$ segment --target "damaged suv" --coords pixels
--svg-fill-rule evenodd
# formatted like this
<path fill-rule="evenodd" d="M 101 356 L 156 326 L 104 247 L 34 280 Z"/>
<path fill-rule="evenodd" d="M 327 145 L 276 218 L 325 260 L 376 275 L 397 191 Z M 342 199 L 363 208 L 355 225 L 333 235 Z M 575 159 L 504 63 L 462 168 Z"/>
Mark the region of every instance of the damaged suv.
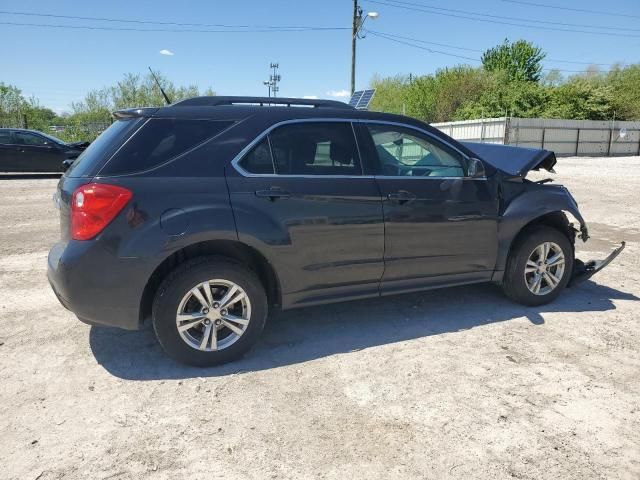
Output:
<path fill-rule="evenodd" d="M 623 245 L 603 261 L 584 263 L 574 258 L 574 240 L 588 240 L 588 231 L 574 199 L 564 186 L 524 179 L 530 169 L 552 170 L 557 159 L 550 151 L 459 142 L 415 119 L 388 114 L 360 111 L 335 101 L 236 97 L 197 97 L 160 108 L 143 108 L 115 112 L 116 121 L 79 158 L 60 180 L 55 197 L 60 210 L 62 240 L 53 247 L 48 258 L 48 278 L 61 303 L 85 322 L 138 330 L 150 318 L 160 344 L 171 357 L 194 366 L 216 365 L 238 358 L 256 342 L 271 308 L 282 309 L 489 281 L 501 285 L 508 297 L 524 305 L 540 305 L 554 300 L 565 287 L 590 277 L 622 251 Z"/>

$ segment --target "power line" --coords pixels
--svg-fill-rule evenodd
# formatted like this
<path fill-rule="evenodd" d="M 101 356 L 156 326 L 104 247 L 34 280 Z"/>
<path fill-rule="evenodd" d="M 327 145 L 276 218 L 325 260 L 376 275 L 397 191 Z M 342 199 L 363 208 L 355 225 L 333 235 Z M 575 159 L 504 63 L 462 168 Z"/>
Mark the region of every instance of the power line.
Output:
<path fill-rule="evenodd" d="M 175 29 L 162 29 L 158 28 L 152 29 L 144 29 L 129 27 L 112 27 L 90 26 L 47 24 L 24 23 L 14 22 L 7 22 L 1 21 L 0 25 L 36 27 L 67 29 L 102 30 L 111 31 L 157 32 L 188 33 L 266 33 L 289 32 L 323 31 L 334 30 L 348 30 L 348 28 L 338 27 L 329 27 L 279 28 L 247 29 L 225 30 Z"/>
<path fill-rule="evenodd" d="M 382 35 L 399 39 L 407 40 L 420 43 L 434 45 L 449 48 L 468 51 L 475 52 L 484 52 L 484 50 L 455 46 L 448 44 L 439 43 L 435 42 L 418 39 L 413 38 L 390 33 L 371 30 L 368 29 L 367 32 L 374 34 Z"/>
<path fill-rule="evenodd" d="M 291 26 L 283 25 L 279 26 L 273 25 L 241 25 L 219 24 L 195 23 L 187 23 L 160 21 L 103 17 L 97 17 L 77 16 L 43 13 L 38 13 L 0 10 L 0 14 L 54 18 L 64 19 L 83 20 L 123 23 L 145 24 L 156 25 L 168 25 L 186 27 L 211 27 L 218 28 L 259 29 L 302 29 L 325 30 L 348 29 L 348 27 L 327 27 L 305 26 Z"/>
<path fill-rule="evenodd" d="M 404 36 L 377 31 L 367 30 L 369 32 L 373 34 L 378 34 L 399 39 L 426 44 L 435 45 L 448 48 L 480 53 L 484 53 L 485 50 L 456 46 L 448 44 L 438 43 Z M 583 62 L 579 61 L 545 58 L 545 62 L 558 63 L 565 63 L 583 65 L 610 66 L 613 64 L 628 65 L 624 63 L 620 62 L 603 63 L 591 62 Z"/>
<path fill-rule="evenodd" d="M 640 38 L 640 35 L 608 32 L 600 32 L 584 30 L 559 28 L 555 27 L 549 27 L 526 24 L 521 24 L 510 22 L 485 18 L 481 18 L 473 17 L 451 13 L 445 13 L 437 11 L 430 7 L 421 8 L 385 2 L 377 0 L 365 0 L 371 3 L 414 11 L 449 17 L 458 18 L 481 22 L 521 27 L 541 30 L 556 31 L 575 33 L 579 33 L 617 37 L 625 37 Z M 483 15 L 471 12 L 466 14 L 477 15 Z"/>
<path fill-rule="evenodd" d="M 628 28 L 617 26 L 598 25 L 588 24 L 578 24 L 561 22 L 557 22 L 545 20 L 539 20 L 527 18 L 495 15 L 479 12 L 475 12 L 463 10 L 432 6 L 421 3 L 412 2 L 404 0 L 384 0 L 388 2 L 395 4 L 414 6 L 423 7 L 429 9 L 458 13 L 459 13 L 504 20 L 511 20 L 520 22 L 537 23 L 542 24 L 563 26 L 607 30 L 612 30 L 616 31 L 623 30 L 634 32 L 640 32 L 640 29 L 634 28 Z"/>
<path fill-rule="evenodd" d="M 411 41 L 403 41 L 383 33 L 367 30 L 367 33 L 386 40 L 420 49 L 430 52 L 472 61 L 480 63 L 482 61 L 477 58 L 468 57 L 438 50 L 435 50 L 412 42 L 425 42 L 420 40 L 414 39 Z M 567 73 L 585 73 L 585 70 L 571 70 L 551 68 L 553 69 L 543 68 L 543 71 L 557 71 Z M 404 39 L 409 37 L 400 37 Z"/>
<path fill-rule="evenodd" d="M 623 13 L 618 13 L 605 11 L 593 10 L 559 6 L 539 3 L 516 0 L 501 0 L 501 1 L 509 3 L 525 5 L 569 11 L 584 13 L 603 15 L 627 18 L 640 18 L 640 15 L 635 15 Z"/>
<path fill-rule="evenodd" d="M 476 62 L 480 62 L 479 59 L 450 53 L 432 49 L 424 46 L 418 45 L 394 38 L 386 35 L 379 32 L 375 32 L 370 30 L 366 30 L 367 33 L 375 36 L 381 38 L 397 43 L 406 45 L 421 49 L 427 51 L 431 53 L 435 53 L 453 57 L 459 58 Z"/>

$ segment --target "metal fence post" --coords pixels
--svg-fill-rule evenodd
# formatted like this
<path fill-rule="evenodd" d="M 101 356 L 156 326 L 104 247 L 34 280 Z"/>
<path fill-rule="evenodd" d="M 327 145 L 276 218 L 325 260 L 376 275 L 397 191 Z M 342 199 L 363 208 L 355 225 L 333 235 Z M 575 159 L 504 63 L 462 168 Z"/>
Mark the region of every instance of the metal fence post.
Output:
<path fill-rule="evenodd" d="M 579 127 L 577 130 L 576 144 L 575 151 L 575 156 L 578 156 L 579 149 L 580 135 L 581 130 Z"/>
<path fill-rule="evenodd" d="M 481 126 L 480 139 L 480 143 L 484 143 L 485 133 L 485 124 L 484 119 L 485 118 L 481 119 Z"/>
<path fill-rule="evenodd" d="M 542 143 L 541 148 L 544 149 L 545 145 L 546 127 L 543 127 L 542 132 Z"/>
<path fill-rule="evenodd" d="M 505 117 L 504 127 L 503 144 L 504 145 L 508 145 L 510 140 L 509 136 L 510 124 L 510 119 L 509 117 Z"/>

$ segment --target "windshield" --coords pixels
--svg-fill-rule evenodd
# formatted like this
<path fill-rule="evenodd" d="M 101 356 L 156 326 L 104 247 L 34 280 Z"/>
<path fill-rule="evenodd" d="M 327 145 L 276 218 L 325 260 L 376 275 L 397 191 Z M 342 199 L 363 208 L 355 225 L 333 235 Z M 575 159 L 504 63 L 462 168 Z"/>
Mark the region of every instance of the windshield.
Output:
<path fill-rule="evenodd" d="M 82 152 L 65 174 L 70 177 L 83 177 L 88 176 L 96 172 L 99 168 L 94 168 L 104 164 L 118 149 L 129 136 L 144 120 L 140 118 L 117 120 Z"/>

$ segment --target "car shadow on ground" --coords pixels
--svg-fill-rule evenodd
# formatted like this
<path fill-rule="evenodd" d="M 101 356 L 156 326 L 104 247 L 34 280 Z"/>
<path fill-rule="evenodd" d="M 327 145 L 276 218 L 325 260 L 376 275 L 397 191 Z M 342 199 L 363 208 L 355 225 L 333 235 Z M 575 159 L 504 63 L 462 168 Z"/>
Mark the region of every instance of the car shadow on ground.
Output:
<path fill-rule="evenodd" d="M 482 285 L 461 287 L 286 311 L 273 314 L 257 346 L 242 359 L 223 366 L 202 369 L 180 365 L 163 354 L 149 326 L 141 331 L 131 332 L 105 327 L 90 327 L 90 346 L 98 362 L 112 375 L 129 380 L 149 380 L 220 376 L 269 369 L 377 346 L 439 334 L 460 331 L 493 323 L 525 317 L 534 325 L 543 325 L 545 312 L 600 312 L 615 309 L 614 300 L 640 300 L 637 296 L 589 281 L 566 291 L 553 303 L 539 307 L 526 307 L 512 303 L 501 295 L 499 289 L 491 285 Z"/>

